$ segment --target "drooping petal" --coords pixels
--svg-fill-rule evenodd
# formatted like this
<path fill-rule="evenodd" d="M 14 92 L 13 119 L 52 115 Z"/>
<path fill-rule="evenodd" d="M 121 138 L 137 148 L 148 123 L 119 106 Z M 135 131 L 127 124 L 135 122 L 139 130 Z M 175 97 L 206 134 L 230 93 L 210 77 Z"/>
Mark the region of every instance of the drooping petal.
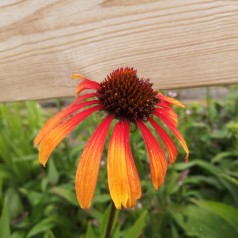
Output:
<path fill-rule="evenodd" d="M 91 203 L 94 193 L 98 176 L 101 158 L 107 134 L 114 116 L 109 114 L 97 128 L 91 137 L 86 146 L 80 158 L 79 163 L 77 168 L 75 186 L 77 198 L 81 208 L 85 209 L 90 207 Z"/>
<path fill-rule="evenodd" d="M 186 143 L 184 139 L 179 131 L 171 122 L 166 116 L 167 115 L 159 114 L 160 115 L 156 114 L 155 115 L 157 116 L 164 122 L 177 138 L 184 149 L 186 153 L 185 161 L 189 160 L 188 159 L 189 151 Z"/>
<path fill-rule="evenodd" d="M 91 108 L 85 110 L 73 116 L 69 119 L 68 120 L 63 122 L 59 125 L 50 131 L 48 133 L 42 140 L 40 143 L 39 150 L 39 160 L 42 165 L 45 166 L 51 153 L 52 153 L 55 148 L 60 142 L 62 140 L 80 123 L 87 117 L 93 113 L 94 112 L 101 109 L 103 107 L 99 105 L 100 106 L 95 106 Z"/>
<path fill-rule="evenodd" d="M 79 84 L 76 90 L 76 96 L 77 96 L 83 91 L 87 89 L 97 90 L 100 86 L 98 82 L 87 79 L 85 79 L 80 83 Z"/>
<path fill-rule="evenodd" d="M 170 122 L 170 123 L 176 127 L 178 126 L 178 117 L 176 113 L 170 108 L 157 108 L 155 109 L 153 114 L 157 115 L 158 116 L 162 114 L 162 115 L 166 115 L 166 116 Z"/>
<path fill-rule="evenodd" d="M 150 168 L 151 172 L 152 182 L 156 190 L 157 189 L 163 184 L 167 168 L 167 163 L 165 154 L 159 143 L 151 132 L 141 120 L 137 120 L 136 122 L 140 129 L 142 133 L 147 149 L 150 161 Z"/>
<path fill-rule="evenodd" d="M 80 96 L 76 98 L 74 102 L 73 101 L 72 106 L 73 104 L 77 104 L 83 100 L 93 97 L 97 96 L 96 95 L 96 93 L 94 92 L 92 93 L 88 93 Z"/>
<path fill-rule="evenodd" d="M 58 113 L 48 120 L 45 124 L 41 129 L 36 137 L 35 136 L 34 142 L 34 146 L 38 145 L 43 138 L 53 129 L 57 126 L 64 120 L 73 113 L 74 113 L 84 107 L 93 104 L 95 104 L 95 101 L 87 102 L 79 104 L 78 103 L 83 100 L 95 96 L 95 93 L 90 93 L 92 94 L 86 94 L 80 97 L 76 100 L 70 105 Z"/>
<path fill-rule="evenodd" d="M 124 139 L 125 145 L 125 154 L 128 155 L 128 159 L 126 159 L 127 167 L 127 171 L 128 177 L 131 193 L 131 197 L 128 199 L 126 208 L 135 206 L 136 200 L 141 197 L 141 189 L 140 180 L 134 161 L 130 147 L 130 125 L 129 123 L 125 123 L 125 126 L 126 128 L 124 132 L 125 133 L 124 135 L 125 141 Z"/>
<path fill-rule="evenodd" d="M 163 142 L 168 152 L 169 160 L 171 164 L 175 162 L 177 155 L 178 151 L 176 146 L 173 141 L 163 128 L 159 126 L 159 124 L 155 122 L 152 118 L 149 118 L 149 121 L 155 129 L 159 135 Z"/>
<path fill-rule="evenodd" d="M 134 162 L 130 148 L 129 135 L 130 126 L 128 121 L 119 121 L 115 126 L 113 133 L 111 137 L 109 146 L 108 151 L 107 163 L 108 179 L 110 193 L 115 205 L 116 209 L 121 209 L 122 205 L 127 208 L 135 206 L 137 200 L 141 195 L 141 189 L 139 177 Z"/>
<path fill-rule="evenodd" d="M 86 78 L 81 74 L 74 74 L 70 75 L 71 80 L 72 79 L 76 79 L 85 80 Z"/>
<path fill-rule="evenodd" d="M 156 106 L 160 107 L 165 108 L 171 109 L 172 108 L 171 104 L 165 101 L 159 101 Z"/>
<path fill-rule="evenodd" d="M 173 104 L 183 108 L 185 107 L 182 103 L 175 99 L 170 97 L 168 97 L 159 92 L 158 94 L 157 94 L 160 100 L 166 102 L 170 104 Z"/>

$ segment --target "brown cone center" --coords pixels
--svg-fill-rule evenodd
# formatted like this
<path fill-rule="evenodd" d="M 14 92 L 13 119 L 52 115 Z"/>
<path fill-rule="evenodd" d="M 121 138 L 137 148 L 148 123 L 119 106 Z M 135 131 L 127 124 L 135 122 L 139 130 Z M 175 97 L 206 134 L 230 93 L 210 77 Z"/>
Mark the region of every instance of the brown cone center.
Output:
<path fill-rule="evenodd" d="M 100 87 L 97 92 L 97 96 L 99 100 L 103 106 L 104 110 L 110 113 L 115 115 L 116 118 L 123 120 L 128 120 L 135 123 L 136 119 L 147 121 L 148 117 L 153 113 L 155 106 L 159 101 L 157 94 L 159 92 L 152 90 L 152 83 L 149 82 L 149 79 L 138 78 L 136 69 L 131 68 L 121 68 L 113 71 L 104 81 L 100 83 Z"/>

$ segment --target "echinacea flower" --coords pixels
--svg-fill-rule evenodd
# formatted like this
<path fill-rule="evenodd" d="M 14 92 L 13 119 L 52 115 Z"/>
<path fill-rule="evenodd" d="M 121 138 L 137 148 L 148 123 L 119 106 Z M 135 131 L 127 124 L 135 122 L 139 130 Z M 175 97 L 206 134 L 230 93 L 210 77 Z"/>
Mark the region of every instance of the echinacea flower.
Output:
<path fill-rule="evenodd" d="M 107 158 L 107 169 L 109 189 L 111 196 L 116 208 L 120 209 L 122 205 L 127 208 L 135 206 L 137 199 L 141 197 L 141 187 L 139 178 L 130 147 L 130 124 L 132 123 L 138 126 L 143 136 L 148 153 L 151 175 L 153 185 L 157 190 L 163 183 L 168 165 L 175 162 L 178 151 L 176 145 L 167 133 L 154 118 L 158 118 L 177 138 L 186 152 L 186 161 L 189 152 L 185 141 L 177 128 L 178 120 L 176 113 L 172 109 L 172 104 L 182 107 L 184 107 L 180 102 L 172 98 L 165 96 L 158 91 L 153 90 L 152 85 L 148 79 L 139 78 L 135 69 L 126 67 L 115 70 L 100 83 L 90 80 L 79 74 L 72 75 L 72 78 L 77 78 L 83 80 L 79 84 L 76 91 L 76 100 L 70 105 L 54 116 L 45 124 L 36 137 L 34 142 L 35 146 L 39 144 L 39 161 L 45 167 L 49 157 L 55 148 L 76 126 L 93 113 L 100 111 L 104 111 L 106 115 L 89 140 L 83 151 L 77 168 L 75 186 L 77 199 L 82 208 L 89 208 L 93 197 L 97 181 L 104 144 L 112 121 L 116 120 L 114 128 L 110 139 Z M 162 147 L 147 125 L 148 121 L 157 133 L 167 151 L 168 160 Z M 89 88 L 92 92 L 82 95 L 79 94 Z"/>

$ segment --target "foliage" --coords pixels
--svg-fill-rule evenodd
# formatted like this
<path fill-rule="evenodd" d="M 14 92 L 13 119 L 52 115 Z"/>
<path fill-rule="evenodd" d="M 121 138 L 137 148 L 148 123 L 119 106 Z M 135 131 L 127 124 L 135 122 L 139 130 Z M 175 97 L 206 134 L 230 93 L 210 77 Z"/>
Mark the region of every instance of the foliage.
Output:
<path fill-rule="evenodd" d="M 179 127 L 187 140 L 190 150 L 189 163 L 183 163 L 184 154 L 181 149 L 177 162 L 169 167 L 164 185 L 156 192 L 152 186 L 149 175 L 149 165 L 144 143 L 140 134 L 139 130 L 131 134 L 132 149 L 141 180 L 143 196 L 138 202 L 136 208 L 117 212 L 112 229 L 112 238 L 127 237 L 174 238 L 185 237 L 211 238 L 227 237 L 238 237 L 238 97 L 238 87 L 232 87 L 226 100 L 218 101 L 208 98 L 206 106 L 202 106 L 198 103 L 189 104 L 184 111 L 179 108 L 180 123 Z M 49 110 L 45 110 L 36 102 L 0 104 L 0 233 L 0 237 L 9 238 L 36 238 L 41 237 L 45 238 L 104 237 L 109 216 L 110 204 L 105 163 L 102 162 L 101 169 L 93 203 L 91 208 L 85 211 L 79 208 L 74 191 L 74 176 L 79 156 L 87 141 L 99 122 L 100 118 L 98 114 L 79 125 L 75 132 L 60 144 L 52 155 L 45 169 L 38 162 L 37 150 L 33 146 L 33 140 L 39 129 L 50 116 Z M 106 158 L 106 148 L 103 156 Z"/>

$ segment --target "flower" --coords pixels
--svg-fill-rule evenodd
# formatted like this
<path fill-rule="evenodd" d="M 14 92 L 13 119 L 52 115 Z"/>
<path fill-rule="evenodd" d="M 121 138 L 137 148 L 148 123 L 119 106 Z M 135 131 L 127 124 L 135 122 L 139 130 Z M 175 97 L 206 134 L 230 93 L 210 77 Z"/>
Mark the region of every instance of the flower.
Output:
<path fill-rule="evenodd" d="M 102 111 L 106 112 L 106 116 L 90 138 L 81 155 L 77 169 L 75 185 L 77 199 L 81 207 L 85 209 L 90 207 L 97 181 L 104 144 L 112 121 L 116 121 L 110 140 L 109 145 L 107 159 L 107 167 L 108 181 L 110 193 L 116 207 L 120 210 L 122 205 L 127 208 L 135 206 L 137 199 L 141 197 L 141 190 L 140 181 L 130 147 L 130 124 L 135 124 L 139 127 L 145 142 L 150 162 L 150 167 L 153 186 L 157 189 L 163 184 L 168 165 L 175 162 L 178 150 L 173 141 L 164 129 L 158 124 L 154 118 L 158 118 L 164 125 L 168 127 L 177 138 L 186 152 L 186 161 L 189 153 L 185 140 L 177 129 L 178 119 L 176 114 L 171 107 L 173 104 L 182 107 L 184 107 L 180 102 L 172 98 L 165 96 L 161 93 L 152 89 L 152 84 L 149 79 L 139 78 L 135 69 L 126 67 L 115 70 L 100 83 L 90 80 L 79 74 L 72 75 L 72 78 L 84 80 L 78 86 L 76 92 L 76 100 L 70 105 L 54 116 L 45 124 L 36 137 L 34 141 L 35 146 L 39 144 L 39 161 L 45 167 L 49 157 L 59 142 L 69 134 L 76 126 L 93 113 L 98 111 Z M 168 153 L 168 160 L 160 144 L 150 130 L 146 125 L 147 121 L 151 124 L 161 139 Z M 80 93 L 89 88 L 92 92 L 80 96 Z"/>
<path fill-rule="evenodd" d="M 191 115 L 192 113 L 193 112 L 189 109 L 188 109 L 185 111 L 186 115 Z"/>
<path fill-rule="evenodd" d="M 173 98 L 177 96 L 177 92 L 175 91 L 170 91 L 169 90 L 168 95 Z"/>

